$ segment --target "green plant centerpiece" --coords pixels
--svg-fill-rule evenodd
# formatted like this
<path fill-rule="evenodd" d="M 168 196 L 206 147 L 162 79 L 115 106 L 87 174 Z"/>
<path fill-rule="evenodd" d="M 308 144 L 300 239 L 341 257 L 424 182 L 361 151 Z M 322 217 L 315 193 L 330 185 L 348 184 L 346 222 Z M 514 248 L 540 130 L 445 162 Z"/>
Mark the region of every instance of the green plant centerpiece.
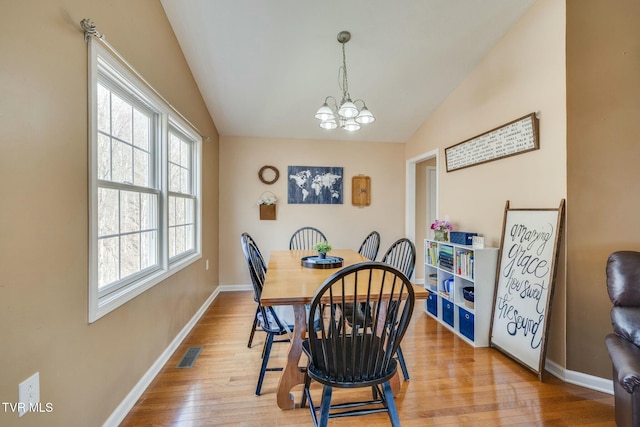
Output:
<path fill-rule="evenodd" d="M 323 242 L 319 242 L 314 245 L 313 249 L 317 251 L 319 255 L 319 258 L 323 259 L 327 258 L 326 257 L 327 252 L 331 251 L 332 247 L 328 242 L 324 241 Z"/>

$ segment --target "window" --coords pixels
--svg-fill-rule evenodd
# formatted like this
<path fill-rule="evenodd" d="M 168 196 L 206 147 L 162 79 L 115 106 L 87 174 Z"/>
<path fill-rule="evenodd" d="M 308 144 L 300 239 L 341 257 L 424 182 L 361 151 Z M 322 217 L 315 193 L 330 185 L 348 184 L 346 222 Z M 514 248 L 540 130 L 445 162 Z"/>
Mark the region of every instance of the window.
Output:
<path fill-rule="evenodd" d="M 142 81 L 118 62 L 97 42 L 90 40 L 90 161 L 90 209 L 89 322 L 94 321 L 153 286 L 200 257 L 200 167 L 201 139 L 194 130 Z"/>
<path fill-rule="evenodd" d="M 195 219 L 194 214 L 195 198 L 192 192 L 192 180 L 193 142 L 173 129 L 169 129 L 169 171 L 169 209 L 168 213 L 169 221 L 169 255 L 170 259 L 188 254 L 194 250 L 195 238 Z"/>

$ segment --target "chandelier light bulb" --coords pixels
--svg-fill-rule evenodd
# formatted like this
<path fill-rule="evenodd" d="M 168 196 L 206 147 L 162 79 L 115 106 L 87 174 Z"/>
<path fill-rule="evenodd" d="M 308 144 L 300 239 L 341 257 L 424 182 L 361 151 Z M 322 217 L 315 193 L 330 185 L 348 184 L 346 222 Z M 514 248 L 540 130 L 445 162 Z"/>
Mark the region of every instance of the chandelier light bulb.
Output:
<path fill-rule="evenodd" d="M 356 122 L 362 124 L 367 124 L 371 123 L 375 121 L 375 118 L 372 113 L 368 110 L 366 106 L 364 106 L 360 111 L 358 115 L 355 119 Z"/>
<path fill-rule="evenodd" d="M 320 127 L 324 129 L 328 129 L 329 130 L 334 129 L 338 127 L 336 120 L 333 118 L 326 120 L 320 122 Z"/>
<path fill-rule="evenodd" d="M 353 102 L 349 99 L 345 99 L 347 100 L 341 105 L 339 111 L 338 109 L 338 114 L 343 117 L 349 119 L 349 118 L 353 118 L 357 116 L 359 112 L 357 108 Z"/>
<path fill-rule="evenodd" d="M 356 122 L 354 118 L 348 118 L 343 126 L 344 130 L 351 132 L 359 130 L 361 128 L 360 124 Z"/>
<path fill-rule="evenodd" d="M 334 118 L 334 114 L 329 105 L 325 102 L 318 110 L 315 116 L 318 120 L 325 121 L 331 118 Z"/>

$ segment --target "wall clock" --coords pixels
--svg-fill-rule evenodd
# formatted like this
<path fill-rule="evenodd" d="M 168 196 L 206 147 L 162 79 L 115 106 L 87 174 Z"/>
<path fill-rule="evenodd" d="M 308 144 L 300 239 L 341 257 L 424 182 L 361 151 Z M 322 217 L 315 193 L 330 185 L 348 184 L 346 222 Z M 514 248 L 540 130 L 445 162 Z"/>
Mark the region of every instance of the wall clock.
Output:
<path fill-rule="evenodd" d="M 260 181 L 266 184 L 272 184 L 276 182 L 279 178 L 279 171 L 275 166 L 265 165 L 259 170 L 258 174 Z"/>

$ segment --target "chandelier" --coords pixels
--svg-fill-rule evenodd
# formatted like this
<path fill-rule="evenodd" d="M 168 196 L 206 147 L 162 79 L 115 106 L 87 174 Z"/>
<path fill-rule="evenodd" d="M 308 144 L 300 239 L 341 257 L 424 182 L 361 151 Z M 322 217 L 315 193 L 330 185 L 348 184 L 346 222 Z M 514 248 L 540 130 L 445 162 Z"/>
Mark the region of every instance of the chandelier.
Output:
<path fill-rule="evenodd" d="M 328 96 L 323 104 L 317 112 L 315 117 L 320 120 L 320 127 L 324 129 L 334 129 L 338 127 L 351 132 L 359 130 L 361 125 L 374 122 L 375 118 L 372 113 L 368 110 L 364 101 L 360 99 L 352 101 L 349 93 L 345 49 L 345 44 L 350 40 L 351 36 L 350 32 L 346 31 L 341 31 L 337 36 L 338 42 L 342 44 L 342 55 L 343 63 L 339 70 L 339 85 L 342 92 L 342 99 L 339 104 L 334 97 Z M 357 107 L 356 103 L 362 103 L 361 109 Z M 332 106 L 329 105 L 329 101 L 332 101 Z"/>

